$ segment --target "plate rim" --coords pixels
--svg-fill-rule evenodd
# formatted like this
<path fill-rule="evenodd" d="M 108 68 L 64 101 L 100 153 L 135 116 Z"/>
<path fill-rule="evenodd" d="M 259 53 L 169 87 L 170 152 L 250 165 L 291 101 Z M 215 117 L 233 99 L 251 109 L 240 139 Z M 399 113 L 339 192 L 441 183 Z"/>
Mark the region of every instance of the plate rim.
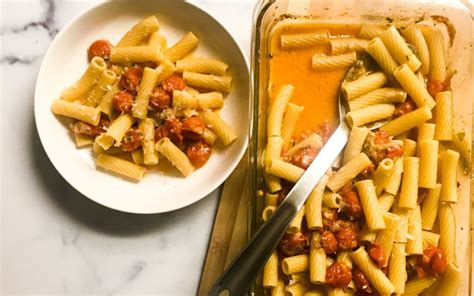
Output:
<path fill-rule="evenodd" d="M 34 95 L 34 120 L 37 133 L 44 151 L 50 162 L 61 177 L 75 190 L 83 196 L 97 204 L 116 211 L 132 214 L 148 215 L 172 212 L 181 209 L 185 208 L 207 197 L 222 185 L 234 171 L 242 159 L 248 147 L 249 135 L 250 132 L 248 128 L 245 133 L 242 147 L 236 157 L 234 162 L 224 174 L 217 181 L 215 187 L 211 186 L 201 195 L 187 203 L 161 210 L 152 210 L 148 211 L 144 210 L 138 211 L 134 209 L 129 210 L 101 202 L 88 195 L 76 184 L 71 176 L 67 176 L 61 172 L 53 157 L 44 144 L 45 139 L 43 134 L 40 130 L 37 113 L 40 112 L 41 108 L 38 97 L 40 96 L 38 92 L 39 78 L 44 75 L 45 67 L 45 61 L 51 54 L 53 48 L 63 34 L 76 24 L 76 22 L 90 12 L 114 2 L 106 1 L 95 4 L 77 15 L 64 25 L 49 45 L 42 59 L 36 79 Z M 227 27 L 205 8 L 200 6 L 196 3 L 184 0 L 182 3 L 200 11 L 212 19 L 232 39 L 244 61 L 246 71 L 247 71 L 249 80 L 248 85 L 249 100 L 248 109 L 252 107 L 250 96 L 250 66 L 249 59 L 235 36 L 229 31 Z"/>

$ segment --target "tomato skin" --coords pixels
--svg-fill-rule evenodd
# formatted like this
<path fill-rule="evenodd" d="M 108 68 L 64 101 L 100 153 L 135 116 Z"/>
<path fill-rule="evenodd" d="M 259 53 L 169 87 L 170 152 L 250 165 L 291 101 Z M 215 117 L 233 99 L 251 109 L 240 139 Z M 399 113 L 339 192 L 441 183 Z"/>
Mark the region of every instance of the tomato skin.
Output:
<path fill-rule="evenodd" d="M 424 249 L 423 254 L 420 259 L 418 263 L 421 267 L 425 273 L 434 276 L 441 276 L 445 272 L 447 265 L 447 261 L 445 253 L 441 248 L 435 247 L 428 247 L 430 248 Z"/>
<path fill-rule="evenodd" d="M 354 282 L 358 290 L 358 292 L 362 292 L 363 294 L 361 295 L 378 295 L 378 294 L 374 289 L 371 284 L 368 280 L 363 272 L 362 272 L 357 266 L 352 269 L 352 279 Z"/>
<path fill-rule="evenodd" d="M 312 146 L 307 146 L 309 147 L 304 147 L 298 150 L 291 158 L 291 163 L 297 166 L 306 170 L 311 164 L 315 158 L 318 152 L 316 148 Z"/>
<path fill-rule="evenodd" d="M 336 238 L 338 243 L 338 247 L 343 250 L 351 250 L 357 247 L 359 242 L 356 229 L 352 226 L 348 227 L 343 227 L 340 231 L 336 232 Z"/>
<path fill-rule="evenodd" d="M 292 256 L 298 254 L 300 254 L 304 252 L 304 248 L 308 245 L 308 238 L 306 234 L 302 232 L 298 232 L 294 234 L 290 234 L 286 233 L 283 237 L 279 244 L 279 249 L 284 253 L 287 255 Z"/>
<path fill-rule="evenodd" d="M 338 243 L 335 236 L 332 232 L 328 231 L 324 231 L 321 236 L 321 246 L 327 254 L 333 254 L 337 252 L 338 247 Z"/>
<path fill-rule="evenodd" d="M 402 116 L 415 110 L 417 107 L 415 103 L 411 98 L 407 98 L 405 101 L 405 102 L 399 104 L 394 112 L 393 116 L 396 118 Z"/>
<path fill-rule="evenodd" d="M 150 97 L 149 104 L 150 109 L 157 111 L 162 111 L 167 108 L 171 107 L 171 95 L 160 86 L 154 88 Z"/>
<path fill-rule="evenodd" d="M 433 98 L 440 92 L 444 90 L 445 86 L 444 83 L 438 80 L 429 80 L 427 83 L 427 87 L 428 91 Z"/>
<path fill-rule="evenodd" d="M 98 125 L 94 126 L 88 123 L 82 121 L 78 121 L 74 123 L 73 128 L 74 133 L 89 137 L 95 137 L 106 131 L 110 123 L 109 119 L 105 118 L 101 118 Z"/>
<path fill-rule="evenodd" d="M 134 151 L 137 149 L 141 146 L 142 135 L 140 130 L 131 128 L 126 132 L 121 144 L 121 147 L 123 151 L 130 152 Z"/>
<path fill-rule="evenodd" d="M 125 72 L 121 76 L 119 84 L 121 88 L 127 90 L 131 93 L 133 94 L 137 93 L 139 85 L 140 85 L 142 77 L 143 77 L 143 68 L 139 66 L 135 66 L 135 67 L 130 68 Z"/>
<path fill-rule="evenodd" d="M 183 79 L 181 77 L 174 75 L 167 78 L 163 81 L 162 81 L 161 85 L 164 90 L 170 92 L 168 93 L 172 93 L 175 90 L 183 90 L 187 87 L 186 86 Z"/>
<path fill-rule="evenodd" d="M 188 146 L 186 153 L 192 164 L 196 167 L 201 167 L 207 162 L 210 157 L 211 153 L 211 146 L 208 144 L 204 142 L 199 141 L 193 143 Z"/>
<path fill-rule="evenodd" d="M 362 217 L 363 215 L 363 211 L 361 203 L 358 194 L 355 190 L 352 190 L 352 183 L 347 183 L 339 192 L 343 200 L 344 204 L 342 211 L 346 213 L 349 217 L 351 219 L 358 219 Z"/>
<path fill-rule="evenodd" d="M 326 283 L 330 285 L 335 288 L 344 288 L 348 286 L 352 279 L 352 275 L 351 271 L 345 264 L 337 262 L 334 262 L 328 269 L 327 267 L 326 276 Z"/>
<path fill-rule="evenodd" d="M 198 116 L 191 116 L 193 117 L 189 117 L 182 120 L 182 125 L 183 135 L 187 138 L 193 140 L 199 140 L 204 133 L 206 126 L 203 120 Z"/>
<path fill-rule="evenodd" d="M 115 94 L 112 100 L 112 103 L 115 109 L 119 112 L 123 113 L 123 114 L 131 112 L 134 98 L 135 97 L 126 91 L 124 90 Z"/>
<path fill-rule="evenodd" d="M 97 56 L 107 60 L 110 58 L 110 52 L 113 46 L 112 45 L 108 40 L 100 39 L 92 43 L 88 49 L 88 56 L 89 62 L 93 58 Z"/>
<path fill-rule="evenodd" d="M 385 257 L 382 246 L 377 242 L 370 244 L 367 249 L 369 256 L 376 265 L 380 268 L 386 266 L 387 260 Z"/>

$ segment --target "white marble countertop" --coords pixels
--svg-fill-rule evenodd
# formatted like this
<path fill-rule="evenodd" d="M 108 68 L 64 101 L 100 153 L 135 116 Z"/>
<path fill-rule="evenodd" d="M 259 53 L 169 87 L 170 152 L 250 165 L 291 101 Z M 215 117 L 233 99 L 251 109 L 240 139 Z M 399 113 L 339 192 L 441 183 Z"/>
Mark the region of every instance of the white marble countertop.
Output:
<path fill-rule="evenodd" d="M 100 1 L 32 0 L 0 0 L 0 48 L 1 140 L 0 144 L 1 170 L 1 218 L 1 270 L 0 295 L 20 294 L 25 295 L 51 294 L 60 295 L 192 295 L 196 293 L 205 256 L 218 198 L 218 191 L 190 207 L 166 214 L 144 216 L 127 214 L 107 209 L 82 196 L 64 181 L 49 161 L 40 143 L 33 118 L 33 98 L 36 77 L 44 54 L 55 35 L 69 20 Z M 194 0 L 220 20 L 240 42 L 249 54 L 251 22 L 255 0 Z"/>

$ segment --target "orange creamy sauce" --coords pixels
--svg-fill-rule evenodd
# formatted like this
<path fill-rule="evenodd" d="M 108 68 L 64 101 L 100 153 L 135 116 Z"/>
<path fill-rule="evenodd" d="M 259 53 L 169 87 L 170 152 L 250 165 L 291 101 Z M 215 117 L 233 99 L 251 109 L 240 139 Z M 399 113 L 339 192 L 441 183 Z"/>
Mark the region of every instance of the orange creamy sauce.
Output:
<path fill-rule="evenodd" d="M 293 136 L 297 137 L 303 132 L 307 130 L 318 131 L 326 120 L 329 124 L 329 129 L 332 134 L 338 124 L 338 119 L 337 110 L 340 85 L 348 69 L 344 69 L 327 71 L 317 71 L 312 69 L 312 56 L 317 53 L 330 55 L 330 44 L 307 48 L 283 50 L 280 45 L 280 36 L 283 34 L 290 34 L 316 32 L 322 30 L 328 30 L 332 36 L 355 36 L 360 29 L 360 26 L 349 24 L 289 23 L 282 25 L 273 32 L 270 41 L 270 52 L 271 56 L 270 63 L 270 99 L 275 96 L 281 86 L 288 84 L 294 85 L 295 89 L 291 102 L 305 107 L 300 117 Z"/>

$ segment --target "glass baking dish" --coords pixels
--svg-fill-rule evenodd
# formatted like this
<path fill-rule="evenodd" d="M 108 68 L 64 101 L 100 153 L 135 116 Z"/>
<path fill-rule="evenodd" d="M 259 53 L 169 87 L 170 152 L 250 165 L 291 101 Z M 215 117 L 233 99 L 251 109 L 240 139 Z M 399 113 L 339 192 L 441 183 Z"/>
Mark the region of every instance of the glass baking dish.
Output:
<path fill-rule="evenodd" d="M 457 71 L 450 82 L 455 96 L 455 126 L 464 133 L 469 144 L 472 140 L 472 96 L 474 92 L 472 63 L 472 17 L 469 11 L 460 1 L 362 1 L 340 0 L 327 1 L 311 0 L 261 0 L 255 8 L 252 47 L 251 91 L 253 114 L 250 127 L 249 156 L 250 174 L 249 172 L 250 196 L 249 236 L 253 235 L 262 222 L 261 215 L 264 205 L 262 188 L 263 178 L 261 162 L 259 161 L 266 142 L 265 135 L 266 109 L 268 97 L 269 77 L 269 46 L 270 34 L 277 24 L 286 19 L 298 19 L 313 20 L 323 23 L 344 23 L 355 24 L 363 22 L 392 23 L 396 24 L 423 20 L 443 27 L 447 37 L 451 37 L 451 45 L 448 51 L 449 68 Z M 472 225 L 470 220 L 472 199 L 471 192 L 471 157 L 467 159 L 468 174 L 458 174 L 460 183 L 459 202 L 454 208 L 457 221 L 457 241 L 456 245 L 457 261 L 465 275 L 457 295 L 472 295 L 472 264 L 471 233 Z M 251 291 L 251 295 L 266 295 L 259 278 Z"/>

